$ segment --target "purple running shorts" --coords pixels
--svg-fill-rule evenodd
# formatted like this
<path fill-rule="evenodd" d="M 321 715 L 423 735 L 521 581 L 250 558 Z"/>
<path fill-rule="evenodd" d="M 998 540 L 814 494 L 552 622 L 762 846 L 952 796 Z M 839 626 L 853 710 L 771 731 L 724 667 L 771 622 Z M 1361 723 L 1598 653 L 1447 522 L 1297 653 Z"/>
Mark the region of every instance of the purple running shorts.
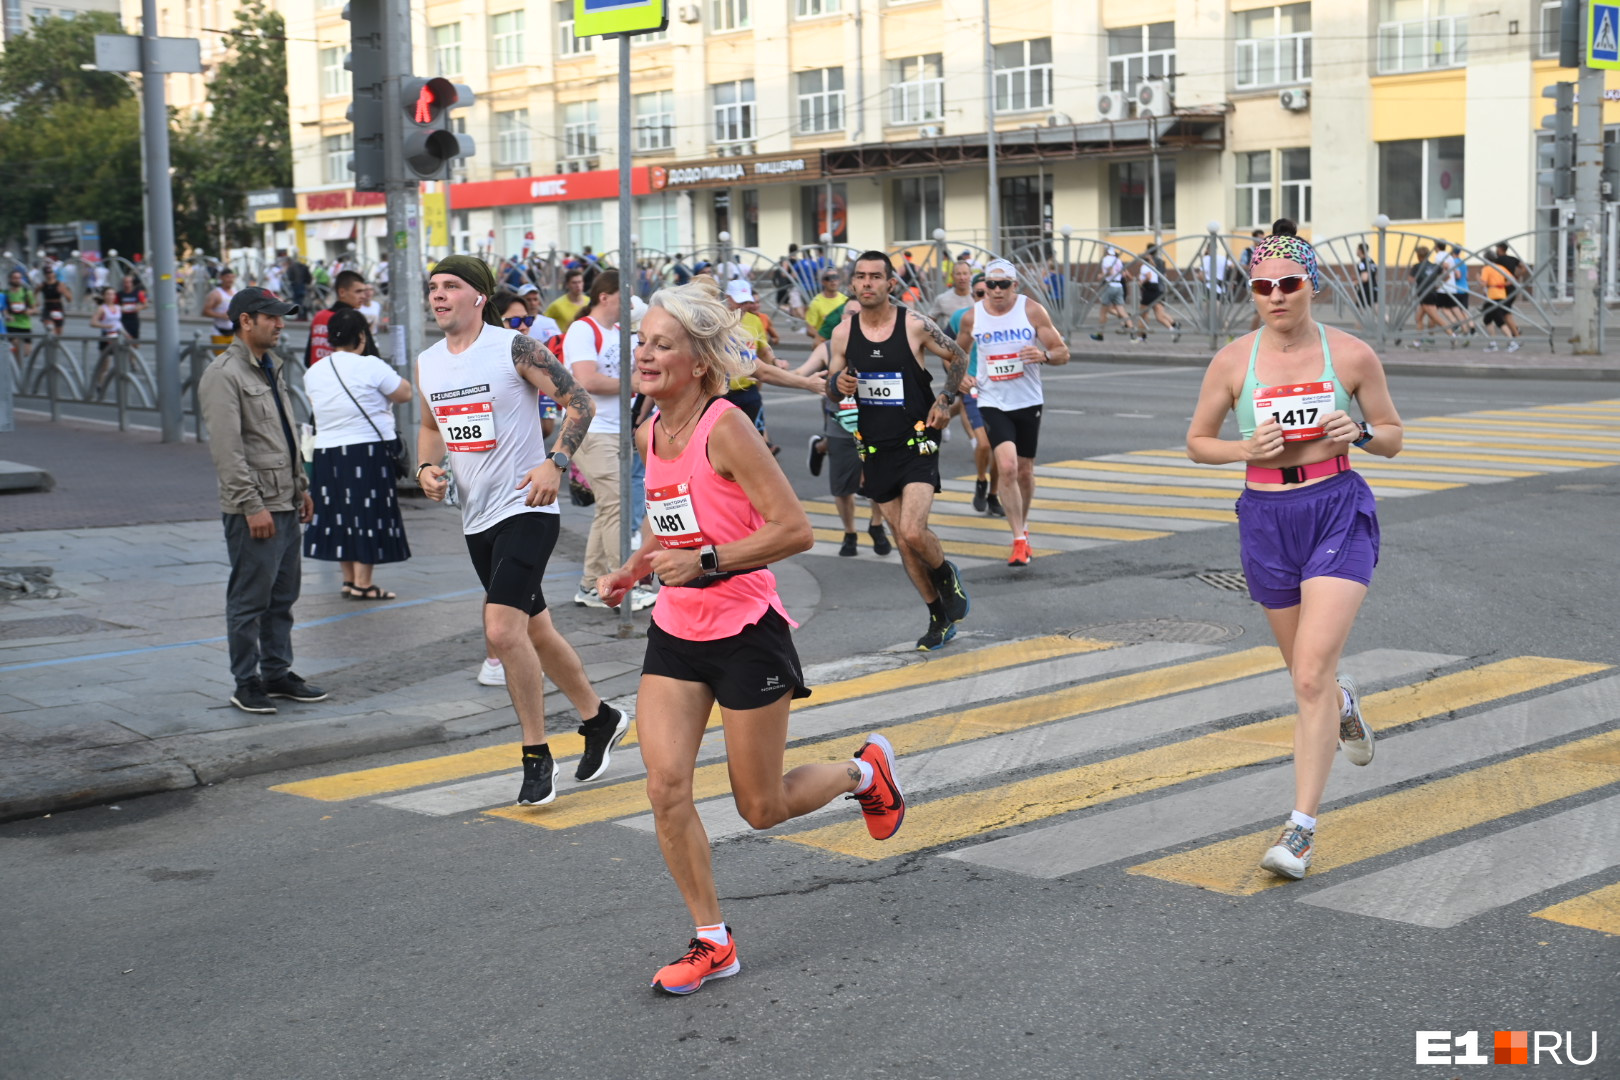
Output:
<path fill-rule="evenodd" d="M 1308 486 L 1274 491 L 1246 489 L 1237 501 L 1242 565 L 1252 599 L 1271 610 L 1297 606 L 1301 601 L 1300 582 L 1313 577 L 1338 577 L 1370 585 L 1381 542 L 1374 497 L 1360 473 L 1349 471 Z"/>

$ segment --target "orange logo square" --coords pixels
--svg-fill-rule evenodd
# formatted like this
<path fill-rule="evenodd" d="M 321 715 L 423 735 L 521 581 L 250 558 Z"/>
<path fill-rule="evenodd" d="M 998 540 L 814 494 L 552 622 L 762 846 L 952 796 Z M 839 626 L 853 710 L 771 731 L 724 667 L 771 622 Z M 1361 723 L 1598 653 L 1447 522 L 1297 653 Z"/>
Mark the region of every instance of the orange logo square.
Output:
<path fill-rule="evenodd" d="M 1499 1030 L 1494 1032 L 1494 1064 L 1528 1064 L 1528 1031 L 1505 1031 Z"/>

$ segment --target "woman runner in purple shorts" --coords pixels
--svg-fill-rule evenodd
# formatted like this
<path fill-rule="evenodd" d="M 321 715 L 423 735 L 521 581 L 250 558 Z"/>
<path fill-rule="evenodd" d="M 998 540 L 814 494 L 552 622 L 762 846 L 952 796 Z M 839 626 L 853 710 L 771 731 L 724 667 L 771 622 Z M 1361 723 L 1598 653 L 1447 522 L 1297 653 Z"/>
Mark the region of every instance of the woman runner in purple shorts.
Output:
<path fill-rule="evenodd" d="M 1255 244 L 1250 285 L 1263 326 L 1217 352 L 1207 371 L 1186 441 L 1191 460 L 1211 464 L 1246 463 L 1246 488 L 1237 503 L 1242 563 L 1252 599 L 1262 604 L 1292 679 L 1298 707 L 1294 741 L 1295 803 L 1280 838 L 1262 857 L 1261 868 L 1283 877 L 1302 879 L 1310 863 L 1317 813 L 1338 741 L 1353 764 L 1366 765 L 1373 757 L 1373 731 L 1361 716 L 1355 683 L 1336 669 L 1379 556 L 1379 530 L 1373 494 L 1350 463 L 1351 447 L 1392 458 L 1402 449 L 1403 431 L 1378 357 L 1364 341 L 1314 321 L 1311 300 L 1321 286 L 1316 255 L 1309 243 L 1294 236 L 1271 235 Z M 1228 411 L 1236 411 L 1241 439 L 1220 437 Z M 1353 397 L 1364 419 L 1358 421 L 1348 412 Z"/>

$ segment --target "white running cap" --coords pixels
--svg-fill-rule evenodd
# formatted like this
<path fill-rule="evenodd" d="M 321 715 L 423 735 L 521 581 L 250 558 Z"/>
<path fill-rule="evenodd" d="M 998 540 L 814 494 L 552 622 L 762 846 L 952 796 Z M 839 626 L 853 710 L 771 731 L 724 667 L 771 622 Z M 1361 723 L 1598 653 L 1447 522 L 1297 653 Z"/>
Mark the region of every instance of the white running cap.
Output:
<path fill-rule="evenodd" d="M 726 295 L 736 303 L 741 304 L 754 301 L 755 297 L 751 286 L 747 281 L 736 279 L 728 283 L 726 287 Z"/>
<path fill-rule="evenodd" d="M 1002 258 L 995 258 L 985 268 L 985 277 L 999 276 L 1011 279 L 1015 281 L 1019 278 L 1015 266 L 1007 260 Z"/>

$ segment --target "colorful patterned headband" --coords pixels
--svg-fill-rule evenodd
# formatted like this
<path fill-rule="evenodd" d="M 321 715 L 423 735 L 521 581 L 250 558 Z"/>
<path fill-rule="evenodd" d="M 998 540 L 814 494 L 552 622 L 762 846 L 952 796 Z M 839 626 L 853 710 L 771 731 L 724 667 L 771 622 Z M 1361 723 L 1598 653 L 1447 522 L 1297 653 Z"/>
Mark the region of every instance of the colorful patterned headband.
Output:
<path fill-rule="evenodd" d="M 1272 234 L 1261 239 L 1253 246 L 1250 262 L 1250 270 L 1264 260 L 1277 259 L 1296 262 L 1304 267 L 1312 282 L 1313 290 L 1319 291 L 1321 286 L 1316 252 L 1308 242 L 1296 236 Z"/>

